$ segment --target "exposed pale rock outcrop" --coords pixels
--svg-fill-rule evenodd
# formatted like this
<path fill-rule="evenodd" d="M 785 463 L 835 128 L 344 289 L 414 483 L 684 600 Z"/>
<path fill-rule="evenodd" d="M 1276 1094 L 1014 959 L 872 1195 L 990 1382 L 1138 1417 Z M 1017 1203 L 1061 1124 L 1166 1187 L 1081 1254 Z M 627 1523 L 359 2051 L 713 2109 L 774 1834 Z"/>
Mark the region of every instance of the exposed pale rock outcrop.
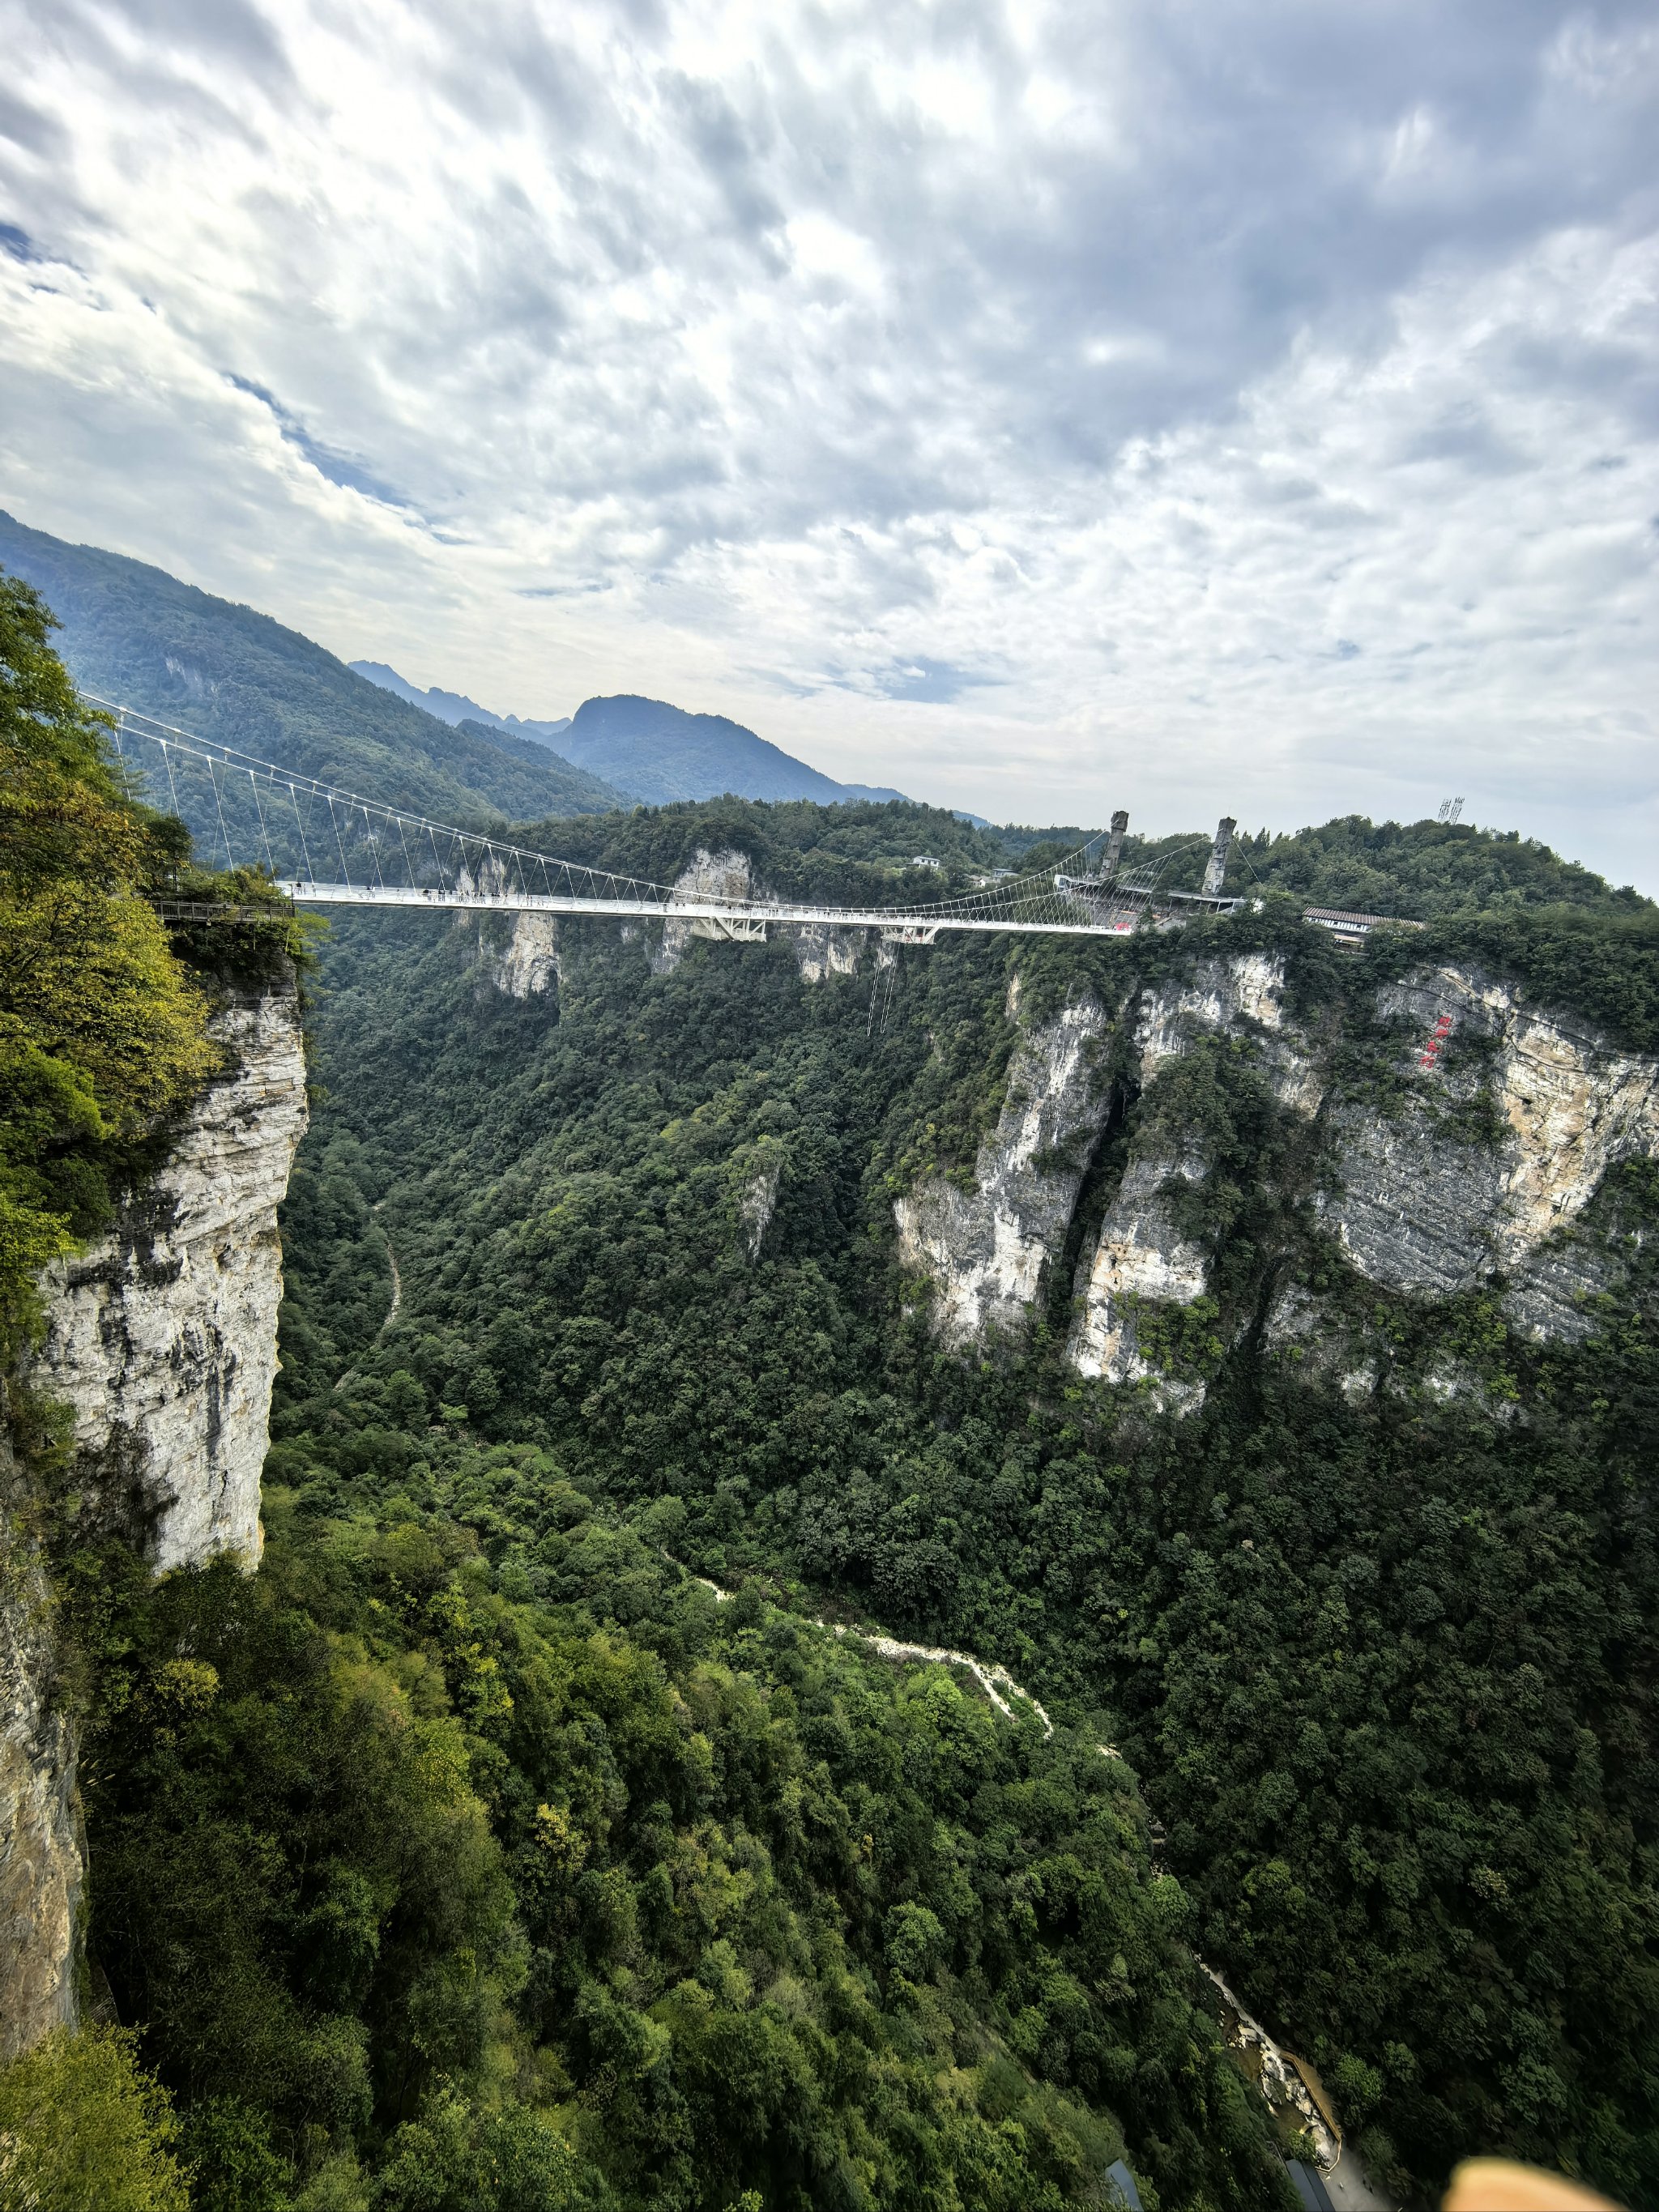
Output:
<path fill-rule="evenodd" d="M 1283 960 L 1254 953 L 1229 961 L 1211 961 L 1197 964 L 1188 978 L 1145 995 L 1136 1023 L 1136 1044 L 1141 1056 L 1143 1081 L 1150 1079 L 1159 1060 L 1181 1053 L 1192 1030 L 1218 1030 L 1245 1022 L 1273 1034 L 1283 1027 Z"/>
<path fill-rule="evenodd" d="M 738 1209 L 739 1237 L 745 1254 L 751 1262 L 757 1260 L 775 1211 L 781 1176 L 782 1159 L 775 1152 L 755 1162 L 738 1196 Z"/>
<path fill-rule="evenodd" d="M 850 975 L 855 972 L 870 933 L 866 930 L 842 928 L 825 924 L 796 926 L 790 933 L 801 978 L 806 983 L 817 983 L 832 975 Z"/>
<path fill-rule="evenodd" d="M 1328 1180 L 1314 1200 L 1355 1268 L 1389 1289 L 1436 1299 L 1499 1280 L 1510 1323 L 1537 1340 L 1574 1340 L 1595 1326 L 1595 1297 L 1622 1279 L 1617 1240 L 1583 1218 L 1609 1170 L 1628 1158 L 1659 1156 L 1659 1060 L 1613 1048 L 1586 1025 L 1529 1007 L 1516 988 L 1454 965 L 1423 969 L 1378 992 L 1377 1012 L 1401 1027 L 1407 1086 L 1396 1100 L 1331 1096 L 1322 1043 L 1287 1014 L 1282 961 L 1251 955 L 1208 963 L 1139 1000 L 1132 1035 L 1144 1086 L 1204 1035 L 1243 1038 L 1279 1101 L 1318 1131 Z M 896 1206 L 902 1261 L 934 1279 L 941 1333 L 963 1342 L 992 1318 L 1010 1321 L 1036 1296 L 1044 1267 L 1060 1258 L 1088 1161 L 1103 1129 L 1108 1103 L 1094 1083 L 1079 1079 L 1083 1030 L 1093 1052 L 1111 1024 L 1092 1006 L 1025 1039 L 1011 1074 L 1010 1103 L 980 1158 L 975 1193 L 932 1180 Z M 1136 1341 L 1136 1301 L 1190 1304 L 1205 1291 L 1201 1256 L 1182 1239 L 1158 1188 L 1174 1176 L 1201 1174 L 1197 1148 L 1164 1141 L 1158 1158 L 1133 1158 L 1077 1279 L 1079 1307 L 1069 1350 L 1081 1372 L 1114 1381 L 1145 1381 L 1152 1373 Z M 1345 1325 L 1324 1325 L 1302 1293 L 1282 1292 L 1268 1317 L 1264 1349 L 1360 1398 L 1371 1395 L 1388 1364 Z M 1195 1392 L 1159 1378 L 1169 1403 L 1197 1403 Z M 1010 981 L 1007 1012 L 1018 1015 L 1018 977 Z M 1449 1375 L 1441 1382 L 1461 1392 L 1467 1378 Z"/>
<path fill-rule="evenodd" d="M 234 1069 L 199 1097 L 159 1173 L 105 1237 L 49 1273 L 47 1330 L 33 1369 L 36 1387 L 72 1408 L 76 1472 L 83 1495 L 101 1516 L 139 1530 L 158 1571 L 227 1549 L 256 1559 L 261 1544 L 258 1504 L 276 1361 L 276 1323 L 282 1285 L 276 1210 L 307 1115 L 298 1000 L 292 989 L 235 1002 L 215 1018 L 214 1032 L 234 1057 Z"/>
<path fill-rule="evenodd" d="M 1307 1042 L 1287 1020 L 1284 1006 L 1285 975 L 1282 957 L 1252 953 L 1231 960 L 1200 963 L 1188 980 L 1147 994 L 1141 1003 L 1135 1035 L 1143 1085 L 1152 1080 L 1160 1063 L 1183 1052 L 1194 1034 L 1230 1032 L 1248 1034 L 1256 1045 L 1258 1062 L 1280 1102 L 1310 1118 L 1317 1114 L 1324 1095 L 1324 1080 Z"/>
<path fill-rule="evenodd" d="M 673 890 L 681 898 L 713 898 L 745 900 L 755 896 L 750 860 L 746 854 L 731 848 L 715 854 L 700 846 L 674 883 Z M 672 972 L 678 966 L 690 941 L 697 936 L 714 933 L 710 926 L 696 920 L 670 920 L 663 923 L 661 941 L 652 956 L 653 972 L 662 975 Z"/>
<path fill-rule="evenodd" d="M 1151 1157 L 1132 1162 L 1106 1214 L 1093 1255 L 1079 1271 L 1081 1296 L 1067 1354 L 1082 1374 L 1115 1382 L 1142 1380 L 1156 1374 L 1138 1349 L 1134 1311 L 1138 1299 L 1189 1305 L 1204 1294 L 1207 1284 L 1204 1254 L 1181 1236 L 1161 1191 L 1171 1179 L 1200 1180 L 1205 1170 L 1197 1157 L 1178 1158 Z M 1202 1388 L 1163 1381 L 1163 1389 L 1185 1409 L 1202 1401 Z"/>
<path fill-rule="evenodd" d="M 1180 1233 L 1163 1191 L 1175 1178 L 1197 1182 L 1205 1174 L 1205 1161 L 1196 1149 L 1176 1153 L 1164 1146 L 1132 1159 L 1102 1221 L 1097 1243 L 1079 1269 L 1076 1316 L 1067 1350 L 1079 1372 L 1112 1382 L 1148 1382 L 1153 1404 L 1182 1413 L 1193 1411 L 1204 1401 L 1204 1385 L 1164 1376 L 1146 1359 L 1139 1345 L 1136 1316 L 1140 1302 L 1191 1305 L 1207 1287 L 1205 1255 Z M 1143 1085 L 1151 1085 L 1166 1063 L 1183 1054 L 1201 1033 L 1242 1033 L 1252 1038 L 1259 1062 L 1282 1103 L 1310 1117 L 1317 1112 L 1323 1088 L 1306 1048 L 1285 1021 L 1283 962 L 1254 954 L 1199 964 L 1188 977 L 1145 996 L 1136 1014 L 1134 1037 Z"/>
<path fill-rule="evenodd" d="M 544 994 L 560 976 L 557 922 L 554 916 L 526 912 L 516 915 L 509 943 L 501 951 L 483 951 L 485 969 L 497 989 L 520 1001 Z"/>
<path fill-rule="evenodd" d="M 1535 1337 L 1583 1334 L 1582 1297 L 1617 1278 L 1607 1255 L 1564 1243 L 1612 1166 L 1626 1158 L 1659 1153 L 1659 1060 L 1610 1048 L 1587 1027 L 1526 1007 L 1512 988 L 1449 966 L 1422 972 L 1379 994 L 1379 1011 L 1409 1025 L 1408 1065 L 1421 1090 L 1397 1118 L 1386 1118 L 1359 1104 L 1340 1112 L 1341 1194 L 1329 1202 L 1330 1217 L 1349 1258 L 1364 1274 L 1393 1289 L 1443 1296 L 1468 1289 L 1496 1273 L 1510 1278 L 1509 1311 Z M 1500 1128 L 1497 1143 L 1468 1142 L 1445 1126 L 1444 1111 L 1486 1085 Z M 1457 1044 L 1473 1037 L 1485 1047 L 1473 1065 L 1458 1058 Z M 1437 1034 L 1445 1041 L 1421 1064 Z"/>
<path fill-rule="evenodd" d="M 960 1342 L 975 1334 L 988 1322 L 1014 1322 L 1037 1293 L 1044 1267 L 1060 1255 L 1084 1176 L 1104 1124 L 1105 1109 L 1096 1048 L 1110 1024 L 1105 1010 L 1091 998 L 1073 1002 L 1054 1021 L 1029 1033 L 1014 1054 L 998 1128 L 981 1146 L 976 1165 L 976 1188 L 970 1193 L 935 1176 L 894 1205 L 901 1257 L 908 1267 L 933 1279 L 937 1325 L 947 1340 Z"/>

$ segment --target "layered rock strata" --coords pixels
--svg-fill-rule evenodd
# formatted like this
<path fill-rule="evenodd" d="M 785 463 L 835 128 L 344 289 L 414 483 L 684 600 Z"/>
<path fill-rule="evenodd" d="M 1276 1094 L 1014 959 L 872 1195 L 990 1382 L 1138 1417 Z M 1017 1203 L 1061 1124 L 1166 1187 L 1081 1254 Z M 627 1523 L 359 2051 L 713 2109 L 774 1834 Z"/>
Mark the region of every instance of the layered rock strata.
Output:
<path fill-rule="evenodd" d="M 700 846 L 674 883 L 673 890 L 679 898 L 747 900 L 756 896 L 749 856 L 732 848 L 717 853 Z M 704 921 L 669 919 L 663 923 L 661 939 L 652 956 L 653 972 L 660 975 L 671 974 L 678 965 L 694 937 L 719 935 L 718 927 Z"/>
<path fill-rule="evenodd" d="M 816 984 L 835 975 L 851 975 L 855 972 L 871 933 L 818 923 L 793 927 L 790 934 L 802 981 Z"/>
<path fill-rule="evenodd" d="M 1362 1273 L 1393 1290 L 1446 1296 L 1503 1276 L 1510 1317 L 1534 1338 L 1577 1335 L 1589 1328 L 1583 1301 L 1617 1278 L 1608 1255 L 1572 1243 L 1572 1233 L 1611 1166 L 1659 1152 L 1659 1060 L 1613 1049 L 1587 1026 L 1526 1007 L 1512 987 L 1449 966 L 1421 972 L 1379 993 L 1378 1012 L 1401 1026 L 1412 1089 L 1402 1111 L 1389 1118 L 1353 1105 L 1337 1115 L 1341 1190 L 1327 1208 L 1348 1257 Z M 1486 1142 L 1461 1133 L 1455 1111 L 1485 1102 L 1493 1129 Z"/>
<path fill-rule="evenodd" d="M 1073 1364 L 1085 1375 L 1115 1382 L 1145 1380 L 1155 1372 L 1140 1354 L 1135 1316 L 1141 1301 L 1190 1304 L 1205 1294 L 1207 1270 L 1203 1253 L 1181 1236 L 1163 1193 L 1173 1178 L 1198 1182 L 1205 1172 L 1201 1158 L 1163 1156 L 1133 1160 L 1105 1215 L 1092 1258 L 1080 1270 L 1080 1297 L 1068 1351 Z M 1183 1402 L 1203 1395 L 1195 1389 L 1180 1393 Z"/>
<path fill-rule="evenodd" d="M 520 1001 L 544 994 L 560 978 L 557 920 L 550 915 L 526 912 L 516 915 L 508 943 L 501 950 L 484 949 L 483 958 L 485 969 L 495 988 L 505 994 Z"/>

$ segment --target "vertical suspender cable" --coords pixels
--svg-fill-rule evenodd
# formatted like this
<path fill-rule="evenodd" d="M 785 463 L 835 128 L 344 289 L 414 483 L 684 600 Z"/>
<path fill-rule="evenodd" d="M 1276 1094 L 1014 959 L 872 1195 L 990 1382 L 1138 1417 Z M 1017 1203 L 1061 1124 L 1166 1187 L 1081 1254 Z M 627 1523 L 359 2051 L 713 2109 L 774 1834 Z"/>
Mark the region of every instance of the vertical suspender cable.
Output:
<path fill-rule="evenodd" d="M 290 779 L 289 787 L 295 809 L 305 868 L 306 880 L 314 885 L 316 879 L 314 870 L 311 862 L 295 787 Z"/>
<path fill-rule="evenodd" d="M 159 740 L 167 772 L 172 803 L 172 810 L 175 817 L 181 820 L 169 749 L 167 740 L 163 738 Z"/>
<path fill-rule="evenodd" d="M 264 850 L 268 873 L 274 878 L 276 874 L 269 835 L 259 796 L 257 781 L 252 768 L 248 772 Z"/>
<path fill-rule="evenodd" d="M 380 866 L 378 850 L 378 839 L 372 829 L 368 810 L 365 805 L 363 810 L 366 829 L 366 841 L 369 848 L 370 860 L 376 882 L 381 889 L 385 889 L 384 879 Z"/>
<path fill-rule="evenodd" d="M 216 812 L 222 836 L 225 847 L 228 869 L 234 870 L 235 863 L 214 768 L 214 763 L 210 754 L 204 757 L 209 771 L 210 786 L 215 798 Z"/>
<path fill-rule="evenodd" d="M 331 793 L 328 796 L 329 808 L 341 865 L 343 879 L 347 888 L 352 888 Z"/>

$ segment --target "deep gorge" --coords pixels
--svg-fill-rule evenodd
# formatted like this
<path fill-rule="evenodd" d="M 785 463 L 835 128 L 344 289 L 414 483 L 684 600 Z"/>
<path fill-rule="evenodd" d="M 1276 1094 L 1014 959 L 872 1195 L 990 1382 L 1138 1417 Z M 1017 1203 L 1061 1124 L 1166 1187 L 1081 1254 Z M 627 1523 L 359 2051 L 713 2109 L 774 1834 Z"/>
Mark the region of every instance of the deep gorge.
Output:
<path fill-rule="evenodd" d="M 1152 2208 L 1285 2202 L 1281 2130 L 1231 2062 L 1200 1954 L 1322 2075 L 1351 2143 L 1404 2201 L 1427 2203 L 1457 2155 L 1499 2143 L 1649 2204 L 1659 2183 L 1653 2083 L 1654 1224 L 1659 1211 L 1659 945 L 1650 909 L 1515 840 L 1349 823 L 1251 846 L 1261 899 L 1237 916 L 1102 945 L 980 940 L 896 948 L 818 929 L 740 945 L 597 924 L 350 916 L 311 947 L 153 826 L 131 864 L 225 908 L 158 938 L 124 889 L 99 926 L 144 933 L 145 988 L 204 1024 L 165 1100 L 142 1090 L 120 1141 L 60 1083 L 44 1122 L 13 1079 L 8 1194 L 81 1224 L 35 1275 L 40 1312 L 8 1382 L 4 1921 L 8 2051 L 106 2050 L 154 2072 L 211 2212 L 643 2207 L 1097 2206 L 1120 2165 Z M 902 863 L 921 836 L 906 811 L 717 802 L 554 825 L 599 863 L 771 882 Z M 949 1667 L 898 1666 L 817 1619 L 972 1652 L 1032 1690 L 1054 1728 Z M 1426 920 L 1348 954 L 1300 917 L 1361 884 Z M 926 836 L 964 872 L 993 858 L 992 834 L 927 816 Z M 6 1018 L 46 1018 L 14 966 Z"/>

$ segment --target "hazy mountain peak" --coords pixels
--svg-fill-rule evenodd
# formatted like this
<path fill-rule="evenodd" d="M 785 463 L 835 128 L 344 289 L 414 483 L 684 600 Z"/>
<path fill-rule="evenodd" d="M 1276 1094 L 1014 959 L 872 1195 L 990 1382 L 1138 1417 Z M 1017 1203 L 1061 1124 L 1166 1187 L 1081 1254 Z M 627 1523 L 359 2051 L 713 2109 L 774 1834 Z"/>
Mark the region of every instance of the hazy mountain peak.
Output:
<path fill-rule="evenodd" d="M 840 782 L 724 714 L 696 712 L 639 695 L 617 695 L 585 700 L 573 717 L 541 721 L 495 714 L 466 696 L 434 686 L 422 691 L 384 662 L 360 659 L 349 664 L 356 673 L 455 727 L 472 722 L 549 744 L 556 738 L 561 756 L 648 803 L 662 804 L 731 794 L 757 800 L 810 799 L 823 804 L 902 799 L 898 790 Z"/>
<path fill-rule="evenodd" d="M 591 698 L 581 704 L 561 738 L 561 748 L 573 762 L 658 804 L 731 794 L 757 800 L 810 799 L 824 805 L 859 800 L 890 801 L 905 796 L 896 789 L 841 783 L 724 714 L 691 712 L 665 702 L 627 694 Z"/>
<path fill-rule="evenodd" d="M 536 719 L 497 714 L 465 696 L 434 685 L 422 692 L 386 663 L 361 659 L 349 664 L 354 672 L 456 727 L 469 720 L 546 744 L 569 726 L 571 718 Z"/>

